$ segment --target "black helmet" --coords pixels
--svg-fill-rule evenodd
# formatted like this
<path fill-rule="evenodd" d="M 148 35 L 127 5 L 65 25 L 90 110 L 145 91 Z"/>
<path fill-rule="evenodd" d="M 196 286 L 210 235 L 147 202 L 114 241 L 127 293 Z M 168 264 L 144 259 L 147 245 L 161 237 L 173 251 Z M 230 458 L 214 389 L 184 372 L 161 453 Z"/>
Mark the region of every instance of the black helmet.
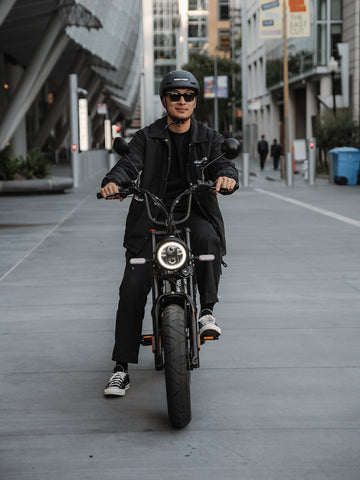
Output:
<path fill-rule="evenodd" d="M 200 89 L 199 84 L 197 80 L 193 74 L 187 71 L 183 70 L 177 70 L 169 72 L 165 75 L 161 82 L 159 90 L 159 94 L 161 98 L 163 97 L 168 90 L 176 88 L 187 88 L 191 89 L 195 91 L 196 95 L 199 95 Z"/>

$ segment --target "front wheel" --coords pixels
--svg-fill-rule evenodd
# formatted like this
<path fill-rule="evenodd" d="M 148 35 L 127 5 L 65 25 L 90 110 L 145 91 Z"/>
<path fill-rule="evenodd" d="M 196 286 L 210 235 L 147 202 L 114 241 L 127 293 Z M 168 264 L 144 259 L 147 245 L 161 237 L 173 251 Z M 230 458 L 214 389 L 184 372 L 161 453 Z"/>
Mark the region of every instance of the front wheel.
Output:
<path fill-rule="evenodd" d="M 190 381 L 190 372 L 188 368 L 188 351 L 186 333 L 186 319 L 184 309 L 177 304 L 171 304 L 164 309 L 162 321 L 162 339 L 164 351 L 166 388 L 169 419 L 174 428 L 180 428 L 184 427 L 190 422 L 191 418 Z"/>

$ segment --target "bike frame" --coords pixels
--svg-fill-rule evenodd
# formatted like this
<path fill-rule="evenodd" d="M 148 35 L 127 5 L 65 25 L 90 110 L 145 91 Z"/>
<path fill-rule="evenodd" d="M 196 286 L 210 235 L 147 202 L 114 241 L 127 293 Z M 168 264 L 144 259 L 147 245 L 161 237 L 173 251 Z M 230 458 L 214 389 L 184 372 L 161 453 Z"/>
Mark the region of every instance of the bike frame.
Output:
<path fill-rule="evenodd" d="M 193 187 L 191 187 L 176 198 L 171 209 L 167 212 L 161 200 L 146 191 L 142 191 L 148 216 L 153 223 L 165 228 L 151 230 L 152 262 L 152 311 L 153 333 L 152 340 L 153 352 L 156 358 L 162 358 L 161 335 L 161 318 L 164 308 L 171 303 L 176 303 L 183 307 L 186 316 L 187 340 L 189 344 L 189 369 L 199 368 L 200 364 L 199 354 L 200 348 L 197 319 L 196 293 L 196 283 L 194 279 L 195 271 L 194 258 L 191 251 L 190 228 L 177 229 L 177 225 L 183 223 L 189 218 L 191 210 L 192 192 Z M 185 276 L 181 271 L 171 272 L 159 266 L 156 257 L 156 252 L 159 242 L 167 239 L 184 241 L 188 254 L 188 261 L 186 266 L 189 270 L 189 274 Z M 174 220 L 174 208 L 184 195 L 189 195 L 188 204 L 185 216 L 178 220 Z M 159 221 L 153 217 L 150 207 L 149 196 L 158 204 L 167 215 L 166 221 Z M 158 367 L 163 367 L 163 362 Z"/>

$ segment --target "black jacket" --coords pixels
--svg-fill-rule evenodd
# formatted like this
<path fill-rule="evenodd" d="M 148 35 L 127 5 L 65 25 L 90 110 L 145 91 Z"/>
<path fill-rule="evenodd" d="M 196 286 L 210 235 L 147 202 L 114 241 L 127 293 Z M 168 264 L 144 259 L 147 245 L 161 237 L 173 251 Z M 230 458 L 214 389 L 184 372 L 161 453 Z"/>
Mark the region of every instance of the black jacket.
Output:
<path fill-rule="evenodd" d="M 102 187 L 111 182 L 121 185 L 137 177 L 134 166 L 141 174 L 141 186 L 149 190 L 160 198 L 165 194 L 167 178 L 170 165 L 170 148 L 171 144 L 166 126 L 166 117 L 163 117 L 144 129 L 139 130 L 129 144 L 129 155 L 133 164 L 123 155 L 119 161 L 107 174 L 102 182 Z M 224 139 L 219 133 L 205 126 L 192 118 L 190 134 L 189 155 L 187 162 L 187 173 L 189 184 L 201 178 L 201 167 L 215 159 L 221 152 L 220 148 Z M 138 253 L 148 238 L 148 230 L 153 227 L 147 216 L 143 202 L 133 196 L 127 217 L 124 241 L 124 247 L 134 254 Z M 226 253 L 225 233 L 223 221 L 216 196 L 208 191 L 193 195 L 204 215 L 213 225 L 221 240 L 223 254 Z M 215 180 L 220 176 L 226 176 L 235 180 L 238 188 L 238 173 L 234 164 L 229 160 L 222 157 L 205 169 L 205 179 Z"/>
<path fill-rule="evenodd" d="M 268 142 L 265 140 L 260 140 L 258 143 L 258 152 L 259 154 L 264 153 L 262 154 L 267 154 L 269 150 L 268 146 Z"/>
<path fill-rule="evenodd" d="M 271 156 L 277 158 L 275 157 L 280 157 L 281 153 L 281 145 L 277 143 L 273 143 L 271 146 L 271 151 L 270 149 L 271 155 Z"/>

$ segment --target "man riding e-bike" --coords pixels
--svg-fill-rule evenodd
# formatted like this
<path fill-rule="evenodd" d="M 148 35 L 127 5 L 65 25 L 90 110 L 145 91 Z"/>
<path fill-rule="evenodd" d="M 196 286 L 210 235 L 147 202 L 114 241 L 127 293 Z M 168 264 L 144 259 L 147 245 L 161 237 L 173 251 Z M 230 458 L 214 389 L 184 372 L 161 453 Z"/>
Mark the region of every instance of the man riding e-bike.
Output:
<path fill-rule="evenodd" d="M 220 336 L 221 332 L 213 314 L 213 308 L 218 299 L 217 295 L 221 271 L 222 259 L 226 252 L 224 224 L 216 196 L 222 189 L 232 193 L 238 186 L 238 173 L 233 163 L 221 155 L 222 136 L 192 117 L 200 91 L 198 82 L 192 73 L 181 70 L 169 72 L 162 80 L 159 91 L 162 104 L 167 115 L 137 132 L 129 145 L 129 156 L 121 158 L 102 180 L 102 197 L 117 193 L 120 185 L 125 184 L 137 177 L 137 172 L 141 172 L 140 184 L 158 196 L 168 208 L 178 195 L 190 185 L 203 177 L 216 183 L 215 193 L 205 192 L 194 194 L 190 216 L 185 225 L 190 226 L 192 249 L 195 255 L 199 252 L 213 254 L 216 259 L 212 262 L 196 262 L 195 268 L 201 307 L 199 319 L 199 336 L 210 335 Z M 119 300 L 116 318 L 115 341 L 112 358 L 116 362 L 114 372 L 104 390 L 104 395 L 124 396 L 130 385 L 127 363 L 137 363 L 146 301 L 151 287 L 151 263 L 135 267 L 128 262 L 132 256 L 151 258 L 151 247 L 148 233 L 152 226 L 146 214 L 144 202 L 135 195 L 131 202 L 126 222 L 124 245 L 126 249 L 126 265 L 119 292 Z M 181 216 L 185 206 L 181 201 L 177 207 L 176 213 Z"/>

